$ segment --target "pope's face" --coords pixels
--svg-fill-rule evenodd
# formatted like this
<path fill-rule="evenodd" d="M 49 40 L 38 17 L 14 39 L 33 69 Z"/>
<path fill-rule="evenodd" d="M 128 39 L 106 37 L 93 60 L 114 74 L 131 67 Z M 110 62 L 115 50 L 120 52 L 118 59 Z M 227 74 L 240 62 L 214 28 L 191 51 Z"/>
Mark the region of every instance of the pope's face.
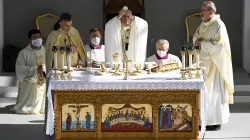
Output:
<path fill-rule="evenodd" d="M 200 11 L 201 18 L 203 21 L 207 21 L 211 19 L 212 11 L 208 10 L 208 9 L 207 5 L 203 5 L 201 8 L 201 13 Z"/>
<path fill-rule="evenodd" d="M 121 19 L 122 24 L 125 26 L 129 26 L 131 22 L 130 16 L 126 14 L 127 15 L 123 15 Z"/>
<path fill-rule="evenodd" d="M 68 32 L 71 30 L 72 26 L 72 21 L 62 21 L 60 24 L 63 31 Z"/>
<path fill-rule="evenodd" d="M 168 51 L 168 45 L 166 44 L 158 44 L 157 49 L 157 50 L 161 50 L 169 52 Z"/>

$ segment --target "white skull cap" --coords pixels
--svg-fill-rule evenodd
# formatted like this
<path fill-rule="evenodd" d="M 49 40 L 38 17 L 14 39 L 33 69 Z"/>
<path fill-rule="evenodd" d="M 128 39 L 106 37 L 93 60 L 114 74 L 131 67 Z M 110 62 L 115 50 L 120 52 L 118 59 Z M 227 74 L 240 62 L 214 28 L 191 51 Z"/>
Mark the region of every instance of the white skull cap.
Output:
<path fill-rule="evenodd" d="M 125 10 L 128 10 L 128 7 L 126 6 L 124 6 L 123 9 L 123 10 L 127 11 Z"/>

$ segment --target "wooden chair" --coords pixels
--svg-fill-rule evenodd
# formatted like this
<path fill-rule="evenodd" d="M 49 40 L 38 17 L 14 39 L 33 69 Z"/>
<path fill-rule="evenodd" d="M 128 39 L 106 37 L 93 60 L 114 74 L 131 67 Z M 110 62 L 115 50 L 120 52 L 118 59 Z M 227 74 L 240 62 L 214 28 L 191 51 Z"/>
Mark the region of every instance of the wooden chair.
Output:
<path fill-rule="evenodd" d="M 53 29 L 53 27 L 55 24 L 59 19 L 59 17 L 55 15 L 51 14 L 45 14 L 43 15 L 42 15 L 36 18 L 36 23 L 37 29 L 38 29 L 41 31 L 41 35 L 44 41 L 45 42 L 48 36 L 51 32 Z"/>
<path fill-rule="evenodd" d="M 195 14 L 188 16 L 185 18 L 186 31 L 186 35 L 187 39 L 186 42 L 188 43 L 192 43 L 193 36 L 199 26 L 200 25 L 202 21 L 199 13 L 195 13 Z"/>
<path fill-rule="evenodd" d="M 202 21 L 200 15 L 200 13 L 196 13 L 194 14 L 193 14 L 189 16 L 188 15 L 185 19 L 186 31 L 186 46 L 189 47 L 187 46 L 192 46 L 193 44 L 193 40 L 192 42 L 194 34 L 201 23 Z M 185 62 L 187 68 L 189 66 L 188 55 L 186 55 L 186 59 L 185 59 L 186 61 Z"/>

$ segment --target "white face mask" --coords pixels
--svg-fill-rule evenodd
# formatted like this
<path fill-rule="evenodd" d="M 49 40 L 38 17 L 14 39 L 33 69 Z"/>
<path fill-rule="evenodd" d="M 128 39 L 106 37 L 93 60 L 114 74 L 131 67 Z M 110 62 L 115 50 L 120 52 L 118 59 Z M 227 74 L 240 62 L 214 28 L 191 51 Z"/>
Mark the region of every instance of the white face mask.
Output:
<path fill-rule="evenodd" d="M 33 40 L 32 41 L 32 45 L 38 47 L 40 47 L 42 45 L 42 41 L 44 41 L 40 38 L 37 39 Z"/>
<path fill-rule="evenodd" d="M 100 38 L 99 37 L 95 37 L 93 38 L 92 38 L 91 42 L 92 44 L 97 46 L 98 45 L 100 44 Z"/>
<path fill-rule="evenodd" d="M 161 57 L 164 57 L 167 53 L 167 51 L 159 50 L 157 50 L 157 54 Z"/>

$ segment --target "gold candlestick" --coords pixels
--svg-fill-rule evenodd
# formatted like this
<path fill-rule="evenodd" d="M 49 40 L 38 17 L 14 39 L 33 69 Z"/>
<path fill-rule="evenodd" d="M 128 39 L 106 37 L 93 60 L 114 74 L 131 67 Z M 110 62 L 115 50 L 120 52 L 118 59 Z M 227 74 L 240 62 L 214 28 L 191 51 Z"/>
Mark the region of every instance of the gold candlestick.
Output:
<path fill-rule="evenodd" d="M 64 75 L 64 70 L 62 68 L 61 73 L 60 79 L 62 80 L 66 80 L 65 73 Z"/>
<path fill-rule="evenodd" d="M 186 70 L 184 69 L 179 70 L 181 71 L 181 80 L 186 80 L 187 79 L 185 73 L 186 75 Z"/>
<path fill-rule="evenodd" d="M 191 68 L 190 67 L 188 71 L 189 71 L 188 79 L 194 79 L 193 75 L 192 74 L 193 69 Z"/>
<path fill-rule="evenodd" d="M 68 75 L 67 79 L 70 80 L 72 80 L 71 72 L 69 72 Z"/>
<path fill-rule="evenodd" d="M 54 72 L 53 79 L 55 80 L 59 80 L 59 76 L 57 72 L 58 69 L 57 68 L 53 68 Z"/>
<path fill-rule="evenodd" d="M 201 68 L 196 68 L 196 72 L 197 70 L 195 77 L 196 79 L 200 79 L 201 75 L 200 77 L 200 72 Z"/>

